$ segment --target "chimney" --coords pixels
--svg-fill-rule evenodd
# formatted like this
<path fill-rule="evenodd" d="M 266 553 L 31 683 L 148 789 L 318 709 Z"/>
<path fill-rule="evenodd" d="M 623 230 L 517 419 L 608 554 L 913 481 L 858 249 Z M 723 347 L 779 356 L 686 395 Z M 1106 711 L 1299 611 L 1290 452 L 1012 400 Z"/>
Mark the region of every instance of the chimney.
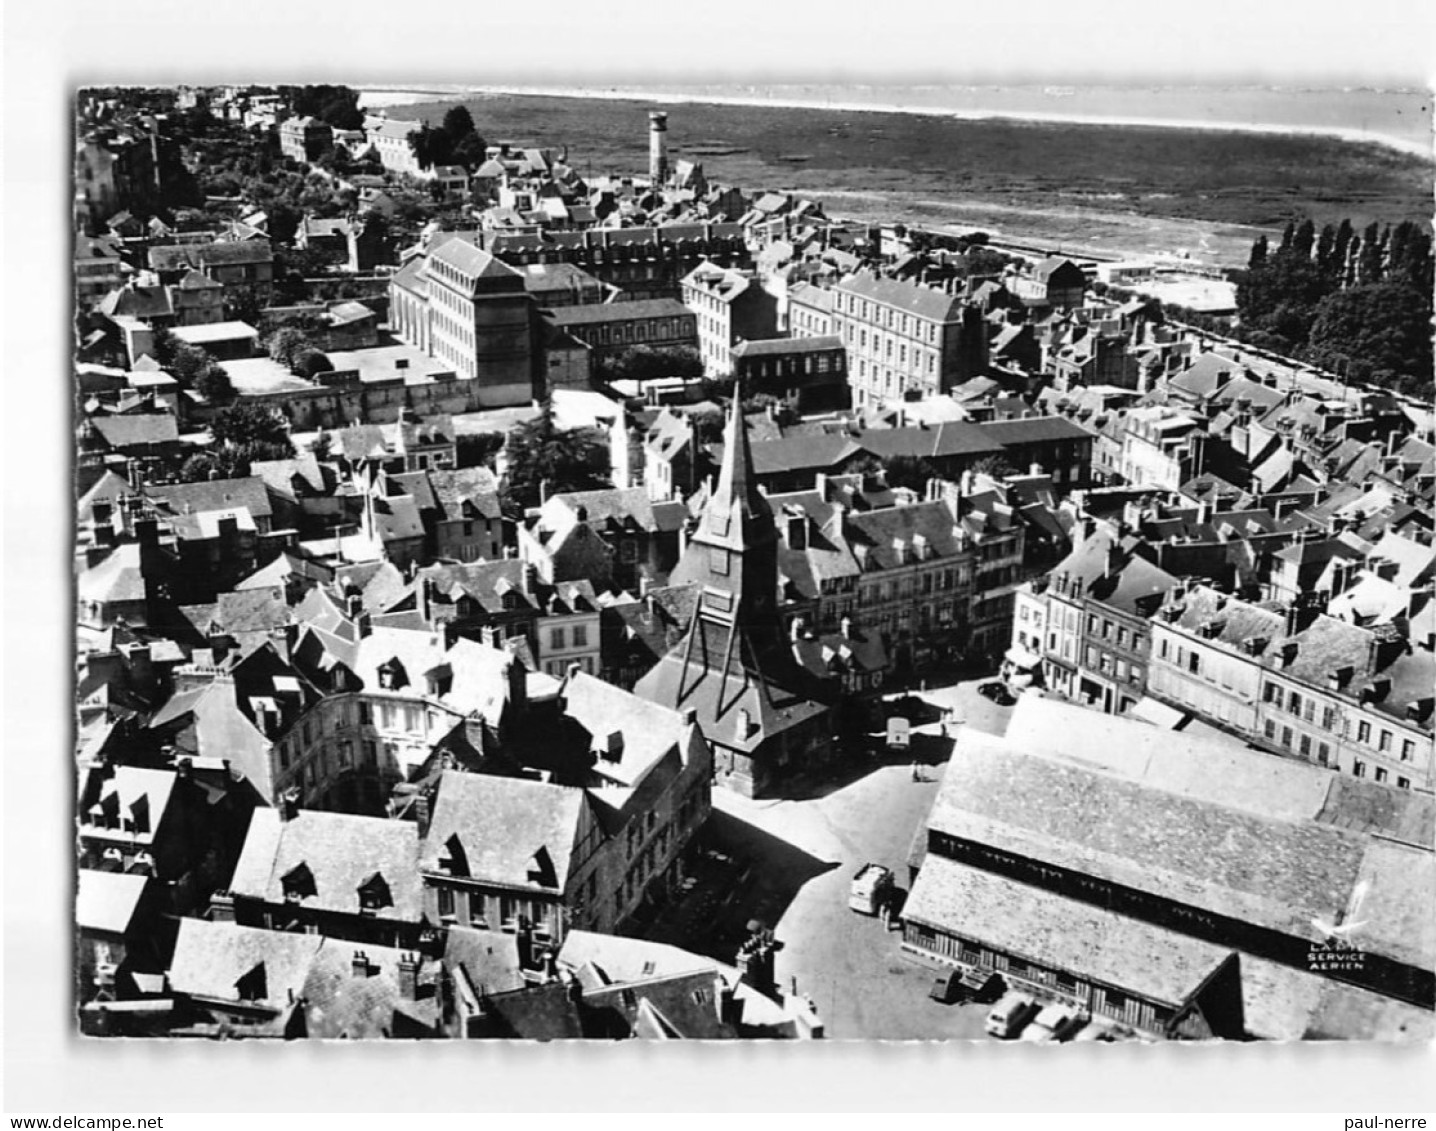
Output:
<path fill-rule="evenodd" d="M 420 956 L 413 952 L 404 952 L 401 956 L 398 963 L 398 983 L 401 999 L 408 1001 L 414 1001 L 418 999 L 420 960 Z"/>
<path fill-rule="evenodd" d="M 351 961 L 351 974 L 354 979 L 368 978 L 370 974 L 368 955 L 363 950 L 356 950 L 353 955 Z"/>
<path fill-rule="evenodd" d="M 742 1025 L 743 1003 L 738 1000 L 735 987 L 729 985 L 721 974 L 715 974 L 715 999 L 718 1021 L 736 1028 Z"/>
<path fill-rule="evenodd" d="M 1115 539 L 1107 547 L 1104 564 L 1104 579 L 1111 580 L 1122 570 L 1122 552 Z"/>
<path fill-rule="evenodd" d="M 751 717 L 749 711 L 745 708 L 740 708 L 737 715 L 735 731 L 738 741 L 742 742 L 746 742 L 751 729 Z"/>
<path fill-rule="evenodd" d="M 299 808 L 299 795 L 297 789 L 292 787 L 282 792 L 277 798 L 275 808 L 281 823 L 293 820 L 297 815 Z"/>
<path fill-rule="evenodd" d="M 360 613 L 356 619 L 356 627 L 360 637 L 368 637 L 372 631 L 372 620 L 371 615 L 367 610 Z"/>
<path fill-rule="evenodd" d="M 232 894 L 225 890 L 219 890 L 214 892 L 210 899 L 210 913 L 209 917 L 212 922 L 233 922 L 235 918 L 234 900 Z"/>
<path fill-rule="evenodd" d="M 847 639 L 851 639 L 853 634 L 853 620 L 851 616 L 844 615 L 840 621 L 840 631 L 843 638 Z"/>

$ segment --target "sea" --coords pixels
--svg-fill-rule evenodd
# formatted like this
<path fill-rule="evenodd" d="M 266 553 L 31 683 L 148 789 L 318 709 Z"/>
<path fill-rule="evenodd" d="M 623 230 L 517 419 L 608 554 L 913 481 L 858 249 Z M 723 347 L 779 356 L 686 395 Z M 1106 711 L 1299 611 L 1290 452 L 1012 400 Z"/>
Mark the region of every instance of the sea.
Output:
<path fill-rule="evenodd" d="M 1433 160 L 1433 98 L 1429 91 L 1410 89 L 1171 85 L 1141 86 L 802 84 L 724 84 L 603 87 L 417 84 L 379 89 L 360 86 L 362 105 L 377 108 L 453 98 L 480 98 L 487 94 L 523 94 L 649 101 L 655 105 L 689 102 L 782 106 L 839 110 L 877 110 L 978 119 L 986 118 L 1324 135 L 1381 144 Z"/>

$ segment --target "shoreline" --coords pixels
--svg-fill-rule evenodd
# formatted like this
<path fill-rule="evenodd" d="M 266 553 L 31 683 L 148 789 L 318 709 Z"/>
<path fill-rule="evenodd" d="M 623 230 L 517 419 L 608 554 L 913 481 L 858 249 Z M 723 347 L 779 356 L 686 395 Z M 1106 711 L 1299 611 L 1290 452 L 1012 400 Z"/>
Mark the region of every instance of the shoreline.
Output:
<path fill-rule="evenodd" d="M 1350 143 L 1374 145 L 1436 164 L 1436 154 L 1431 145 L 1350 127 L 1260 124 L 1207 120 L 1073 114 L 1029 111 L 994 111 L 946 108 L 931 106 L 707 94 L 543 86 L 477 85 L 447 88 L 390 87 L 358 88 L 361 105 L 378 109 L 480 96 L 520 95 L 525 96 L 646 103 L 655 106 L 696 104 L 859 113 L 900 114 L 971 122 L 996 121 L 1037 124 L 1062 124 L 1104 127 L 1126 127 L 1328 138 Z M 383 101 L 365 103 L 368 95 L 382 96 Z"/>

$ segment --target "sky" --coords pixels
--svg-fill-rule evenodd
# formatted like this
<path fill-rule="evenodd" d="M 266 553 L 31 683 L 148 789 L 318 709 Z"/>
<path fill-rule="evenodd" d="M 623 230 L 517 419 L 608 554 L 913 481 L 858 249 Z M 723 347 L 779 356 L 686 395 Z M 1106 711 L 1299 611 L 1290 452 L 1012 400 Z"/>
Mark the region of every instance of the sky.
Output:
<path fill-rule="evenodd" d="M 778 1054 L 748 1050 L 632 1050 L 486 1049 L 481 1063 L 469 1049 L 460 1078 L 433 1072 L 445 1050 L 426 1050 L 423 1073 L 385 1072 L 382 1099 L 363 1083 L 380 1063 L 380 1050 L 195 1046 L 165 1050 L 84 1046 L 67 1036 L 72 775 L 68 771 L 71 596 L 67 336 L 68 95 L 79 84 L 243 81 L 603 84 L 682 82 L 1231 82 L 1285 85 L 1423 87 L 1436 71 L 1436 5 L 1409 0 L 1275 4 L 1252 0 L 1064 0 L 826 3 L 743 0 L 707 5 L 628 0 L 406 1 L 267 5 L 248 0 L 53 0 L 6 5 L 3 37 L 3 366 L 8 428 L 4 458 L 4 788 L 5 1106 L 10 1112 L 341 1109 L 527 1107 L 539 1101 L 574 1110 L 667 1104 L 743 1110 L 745 1104 L 804 1110 L 935 1107 L 1127 1110 L 1193 1109 L 1364 1110 L 1378 1093 L 1384 1110 L 1430 1108 L 1431 1049 L 1269 1048 L 1248 1051 L 1162 1049 L 1104 1056 L 1101 1073 L 1077 1053 L 1042 1071 L 1040 1089 L 1002 1049 L 856 1045 Z M 644 1069 L 656 1067 L 663 1079 L 637 1087 Z"/>

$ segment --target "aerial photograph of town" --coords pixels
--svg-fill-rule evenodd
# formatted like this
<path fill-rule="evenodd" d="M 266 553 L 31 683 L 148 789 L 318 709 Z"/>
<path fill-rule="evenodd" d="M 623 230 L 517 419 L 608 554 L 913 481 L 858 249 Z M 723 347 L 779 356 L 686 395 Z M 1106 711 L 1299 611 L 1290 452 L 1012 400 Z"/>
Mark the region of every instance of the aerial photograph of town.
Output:
<path fill-rule="evenodd" d="M 920 1042 L 1059 1063 L 1087 1046 L 1416 1046 L 1436 1041 L 1436 413 L 1433 403 L 1433 96 L 1413 86 L 1311 89 L 807 81 L 488 81 L 382 78 L 331 61 L 309 81 L 164 71 L 165 81 L 76 80 L 68 87 L 63 405 L 68 417 L 66 692 L 73 715 L 54 742 L 72 802 L 63 835 L 35 849 L 64 854 L 68 1039 L 83 1050 L 270 1050 L 282 1058 L 329 1041 L 465 1043 L 476 1062 L 514 1042 L 762 1042 Z"/>

